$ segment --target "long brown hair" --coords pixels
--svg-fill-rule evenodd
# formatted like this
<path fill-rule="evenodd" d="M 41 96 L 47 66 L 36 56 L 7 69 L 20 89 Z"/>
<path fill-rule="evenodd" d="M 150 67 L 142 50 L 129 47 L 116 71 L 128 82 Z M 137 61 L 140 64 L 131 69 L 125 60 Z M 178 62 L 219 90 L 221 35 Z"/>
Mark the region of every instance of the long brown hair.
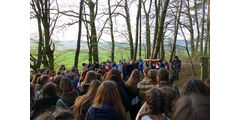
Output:
<path fill-rule="evenodd" d="M 208 89 L 207 91 L 207 86 L 200 80 L 190 80 L 186 81 L 183 85 L 183 88 L 182 95 L 199 94 L 200 95 L 209 96 Z"/>
<path fill-rule="evenodd" d="M 38 80 L 38 84 L 42 87 L 46 84 L 49 79 L 49 76 L 46 75 L 42 75 Z"/>
<path fill-rule="evenodd" d="M 184 96 L 180 97 L 176 103 L 174 107 L 173 115 L 172 116 L 172 120 L 210 120 L 210 99 L 208 97 L 200 95 L 194 94 L 196 95 L 191 94 L 193 95 Z"/>
<path fill-rule="evenodd" d="M 101 83 L 101 81 L 97 80 L 93 80 L 95 81 L 92 81 L 89 88 L 87 93 L 85 95 L 81 96 L 80 96 L 77 98 L 76 99 L 74 105 L 72 106 L 74 115 L 78 117 L 82 115 L 83 114 L 82 111 L 84 105 L 88 102 L 93 99 L 93 98 L 96 94 L 97 90 Z"/>
<path fill-rule="evenodd" d="M 50 83 L 45 84 L 43 88 L 43 94 L 44 98 L 46 96 L 57 96 L 57 91 L 56 84 L 52 82 L 48 82 Z"/>
<path fill-rule="evenodd" d="M 117 116 L 117 118 L 121 118 L 121 117 L 125 118 L 125 110 L 122 103 L 117 87 L 116 83 L 112 81 L 104 81 L 99 87 L 97 92 L 96 94 L 96 98 L 95 98 L 92 106 L 95 107 L 99 106 L 102 107 L 104 105 L 109 105 L 113 106 L 116 110 Z"/>
<path fill-rule="evenodd" d="M 168 69 L 162 68 L 161 67 L 158 71 L 158 76 L 159 82 L 164 81 L 169 82 L 169 74 L 167 70 Z"/>
<path fill-rule="evenodd" d="M 154 69 L 152 69 L 148 71 L 147 78 L 148 82 L 153 84 L 157 84 L 157 71 Z"/>
<path fill-rule="evenodd" d="M 105 79 L 106 80 L 111 80 L 117 83 L 117 85 L 124 84 L 123 81 L 122 77 L 119 71 L 115 68 L 114 68 L 110 70 L 107 75 Z"/>
<path fill-rule="evenodd" d="M 83 84 L 89 83 L 93 80 L 96 80 L 97 78 L 97 76 L 95 72 L 93 71 L 88 71 L 82 83 Z"/>
<path fill-rule="evenodd" d="M 64 94 L 72 90 L 73 88 L 73 84 L 71 79 L 67 78 L 62 78 L 60 82 L 60 85 L 59 90 L 61 91 L 58 91 L 62 94 Z"/>
<path fill-rule="evenodd" d="M 138 90 L 137 85 L 141 80 L 141 74 L 139 70 L 138 69 L 134 69 L 136 70 L 133 70 L 129 78 L 125 84 L 128 91 L 132 92 L 133 93 L 138 93 L 139 89 Z"/>

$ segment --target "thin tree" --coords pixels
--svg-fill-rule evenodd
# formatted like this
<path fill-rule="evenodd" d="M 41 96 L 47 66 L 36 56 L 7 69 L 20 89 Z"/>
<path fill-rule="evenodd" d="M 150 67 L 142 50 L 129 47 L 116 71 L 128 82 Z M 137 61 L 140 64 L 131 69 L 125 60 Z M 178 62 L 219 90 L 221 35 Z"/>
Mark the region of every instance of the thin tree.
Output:
<path fill-rule="evenodd" d="M 114 52 L 115 48 L 114 35 L 113 28 L 112 15 L 111 11 L 110 0 L 108 0 L 108 9 L 110 24 L 111 37 L 112 43 L 112 45 L 111 58 L 112 63 L 114 60 Z"/>
<path fill-rule="evenodd" d="M 208 9 L 207 22 L 206 38 L 205 44 L 204 55 L 207 56 L 207 53 L 209 57 L 210 55 L 210 51 L 209 53 L 210 49 L 210 0 L 207 0 L 208 5 Z"/>
<path fill-rule="evenodd" d="M 143 7 L 145 15 L 146 21 L 146 45 L 147 49 L 146 47 L 147 52 L 146 50 L 147 56 L 145 57 L 149 58 L 151 54 L 151 49 L 150 34 L 150 25 L 149 20 L 150 22 L 149 18 L 150 19 L 149 17 L 152 4 L 152 0 L 150 0 L 150 3 L 148 4 L 150 4 L 148 9 L 147 11 L 146 7 L 145 3 L 146 5 L 146 0 L 144 0 L 143 3 Z"/>
<path fill-rule="evenodd" d="M 203 43 L 204 39 L 203 41 L 204 37 L 204 26 L 205 12 L 205 0 L 203 0 L 202 3 L 202 22 L 201 35 L 200 48 L 200 53 L 202 57 L 203 55 Z"/>
<path fill-rule="evenodd" d="M 139 34 L 138 30 L 139 32 L 138 26 L 139 28 L 139 21 L 141 13 L 141 0 L 139 0 L 138 5 L 137 15 L 136 20 L 136 31 L 135 44 L 135 48 L 133 58 L 133 60 L 136 60 L 137 53 L 138 43 L 138 32 Z"/>
<path fill-rule="evenodd" d="M 75 58 L 74 65 L 77 69 L 78 67 L 78 63 L 80 51 L 81 41 L 82 26 L 82 13 L 84 2 L 84 0 L 81 0 L 80 2 L 79 17 L 79 22 L 78 31 L 77 46 L 75 54 Z"/>
<path fill-rule="evenodd" d="M 152 58 L 157 58 L 158 53 L 160 50 L 160 42 L 165 38 L 161 37 L 163 36 L 164 24 L 166 14 L 169 2 L 169 0 L 165 0 L 163 9 L 161 13 L 161 15 L 159 27 L 157 38 L 156 45 L 153 52 L 154 52 L 151 57 Z"/>
<path fill-rule="evenodd" d="M 172 50 L 170 57 L 170 61 L 172 61 L 174 53 L 176 49 L 176 44 L 178 32 L 178 27 L 180 19 L 182 8 L 182 0 L 180 0 L 180 7 L 178 11 L 177 9 L 178 13 L 177 18 L 175 24 L 174 37 L 173 45 Z"/>
<path fill-rule="evenodd" d="M 199 27 L 198 14 L 197 9 L 198 3 L 197 5 L 197 0 L 194 0 L 194 6 L 195 18 L 197 30 L 197 36 L 196 41 L 197 39 L 196 43 L 196 47 L 195 51 L 198 51 L 199 45 L 199 43 L 200 39 L 199 41 L 200 37 L 200 32 Z"/>

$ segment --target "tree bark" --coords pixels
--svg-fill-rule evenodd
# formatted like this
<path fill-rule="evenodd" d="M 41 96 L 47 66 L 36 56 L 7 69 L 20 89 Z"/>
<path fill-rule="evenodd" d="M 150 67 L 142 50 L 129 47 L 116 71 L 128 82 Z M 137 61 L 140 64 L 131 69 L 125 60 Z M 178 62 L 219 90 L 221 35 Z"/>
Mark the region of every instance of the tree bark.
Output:
<path fill-rule="evenodd" d="M 173 46 L 172 49 L 173 47 L 170 57 L 170 61 L 172 61 L 174 53 L 176 49 L 176 44 L 178 32 L 178 27 L 180 19 L 182 8 L 182 0 L 180 0 L 180 6 L 179 11 L 177 7 L 178 14 L 175 24 L 174 38 Z"/>
<path fill-rule="evenodd" d="M 157 45 L 156 44 L 158 32 L 158 27 L 159 23 L 158 25 L 159 21 L 159 17 L 160 9 L 161 1 L 159 0 L 155 0 L 155 16 L 156 14 L 155 23 L 154 36 L 153 42 L 153 46 Z"/>
<path fill-rule="evenodd" d="M 99 62 L 98 57 L 98 44 L 96 31 L 95 20 L 95 13 L 94 9 L 96 4 L 93 2 L 91 1 L 93 0 L 89 0 L 88 5 L 90 13 L 90 20 L 91 34 L 90 39 L 92 47 L 92 51 L 93 59 L 94 62 Z"/>
<path fill-rule="evenodd" d="M 114 35 L 113 28 L 112 15 L 111 11 L 110 0 L 108 0 L 108 7 L 109 13 L 110 27 L 111 35 L 112 45 L 111 58 L 112 63 L 114 60 L 114 52 L 115 48 Z"/>
<path fill-rule="evenodd" d="M 188 15 L 190 26 L 190 38 L 191 52 L 191 56 L 192 58 L 195 54 L 194 43 L 194 33 L 193 26 L 192 17 L 190 11 L 190 7 L 189 0 L 187 0 L 187 7 Z"/>
<path fill-rule="evenodd" d="M 153 58 L 157 58 L 158 53 L 160 49 L 160 43 L 163 39 L 162 35 L 163 37 L 163 31 L 165 19 L 166 14 L 168 5 L 169 4 L 169 0 L 165 0 L 164 5 L 164 7 L 162 11 L 160 21 L 158 33 L 156 44 L 156 46 L 153 52 L 154 52 L 152 56 L 150 57 Z"/>
<path fill-rule="evenodd" d="M 204 26 L 205 12 L 205 0 L 201 1 L 203 2 L 202 5 L 202 12 L 203 10 L 202 17 L 202 26 L 201 35 L 200 48 L 200 53 L 202 57 L 203 55 L 203 48 L 204 34 Z"/>
<path fill-rule="evenodd" d="M 79 28 L 78 32 L 77 45 L 77 46 L 75 54 L 75 58 L 74 65 L 77 69 L 78 67 L 78 63 L 80 51 L 81 42 L 81 38 L 82 26 L 82 12 L 84 1 L 85 0 L 81 0 L 80 2 L 79 17 L 79 23 L 78 30 Z"/>
<path fill-rule="evenodd" d="M 130 51 L 131 61 L 134 53 L 133 42 L 131 27 L 130 21 L 130 17 L 129 13 L 128 4 L 127 0 L 125 0 L 124 11 L 125 9 L 126 16 L 125 17 L 127 25 L 129 39 Z"/>
<path fill-rule="evenodd" d="M 139 24 L 139 20 L 141 11 L 141 0 L 139 0 L 137 13 L 136 22 L 136 31 L 135 44 L 135 48 L 133 58 L 133 60 L 136 60 L 137 53 L 138 43 L 138 33 L 139 29 L 138 31 Z"/>
<path fill-rule="evenodd" d="M 210 39 L 210 0 L 207 0 L 208 5 L 208 9 L 207 24 L 206 36 L 205 47 L 204 54 L 206 57 L 208 53 L 208 57 L 210 54 L 209 55 L 210 51 L 209 53 L 210 50 L 210 41 L 209 43 Z"/>
<path fill-rule="evenodd" d="M 196 22 L 197 32 L 197 36 L 196 47 L 195 51 L 198 51 L 199 45 L 200 34 L 199 25 L 198 16 L 197 9 L 197 5 L 196 1 L 198 0 L 194 0 L 194 6 L 195 16 Z"/>
<path fill-rule="evenodd" d="M 151 8 L 152 0 L 150 0 L 150 3 L 148 11 L 146 9 L 145 3 L 146 1 L 147 0 L 143 1 L 143 6 L 145 14 L 146 20 L 146 44 L 147 48 L 145 49 L 147 49 L 147 53 L 146 57 L 149 58 L 150 58 L 151 54 L 151 45 L 150 36 L 151 38 L 150 34 L 150 30 L 149 17 L 149 16 Z"/>
<path fill-rule="evenodd" d="M 141 58 L 141 33 L 142 29 L 141 31 L 142 28 L 141 17 L 142 19 L 141 15 L 141 11 L 140 14 L 140 24 L 139 28 L 140 26 L 139 37 L 139 55 Z"/>

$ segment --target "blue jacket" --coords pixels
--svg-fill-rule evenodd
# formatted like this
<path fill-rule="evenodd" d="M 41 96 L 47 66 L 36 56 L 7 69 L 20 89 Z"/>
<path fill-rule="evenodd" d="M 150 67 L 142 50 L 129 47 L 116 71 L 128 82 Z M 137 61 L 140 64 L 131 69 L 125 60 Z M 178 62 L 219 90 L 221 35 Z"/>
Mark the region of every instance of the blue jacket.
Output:
<path fill-rule="evenodd" d="M 90 108 L 87 113 L 85 120 L 115 120 L 117 119 L 116 110 L 113 106 L 109 105 L 103 105 L 103 107 L 90 107 Z M 121 117 L 120 119 L 122 119 Z"/>

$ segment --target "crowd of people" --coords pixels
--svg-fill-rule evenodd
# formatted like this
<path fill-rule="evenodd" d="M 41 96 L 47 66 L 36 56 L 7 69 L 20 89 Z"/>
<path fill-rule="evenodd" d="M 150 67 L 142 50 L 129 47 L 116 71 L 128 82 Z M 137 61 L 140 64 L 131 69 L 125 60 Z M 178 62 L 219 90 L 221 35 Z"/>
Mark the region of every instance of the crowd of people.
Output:
<path fill-rule="evenodd" d="M 98 62 L 88 64 L 84 63 L 80 73 L 77 68 L 66 69 L 64 65 L 62 65 L 57 73 L 48 71 L 45 69 L 39 69 L 38 73 L 35 74 L 31 73 L 30 96 L 30 112 L 31 119 L 42 120 L 210 120 L 210 81 L 190 80 L 184 82 L 182 91 L 173 84 L 180 77 L 172 74 L 179 74 L 181 62 L 176 55 L 174 62 L 171 62 L 171 66 L 164 60 L 160 60 L 156 62 L 143 62 L 140 57 L 137 61 L 119 61 L 119 63 L 107 61 L 99 64 Z"/>

